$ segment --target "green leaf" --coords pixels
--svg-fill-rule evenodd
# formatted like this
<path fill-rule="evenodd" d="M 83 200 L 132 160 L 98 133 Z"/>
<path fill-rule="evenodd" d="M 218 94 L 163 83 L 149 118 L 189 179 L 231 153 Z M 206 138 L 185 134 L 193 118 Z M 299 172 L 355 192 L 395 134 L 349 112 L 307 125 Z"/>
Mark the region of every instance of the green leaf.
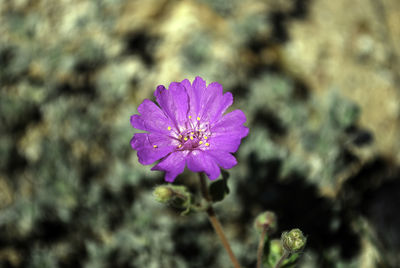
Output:
<path fill-rule="evenodd" d="M 209 187 L 209 191 L 213 202 L 215 202 L 222 201 L 225 197 L 225 196 L 229 194 L 230 191 L 228 187 L 227 181 L 229 177 L 229 173 L 223 170 L 221 170 L 222 174 L 222 179 L 220 179 L 211 183 Z"/>
<path fill-rule="evenodd" d="M 264 251 L 265 257 L 264 255 L 263 261 L 264 267 L 269 267 L 267 268 L 274 267 L 275 267 L 275 265 L 279 260 L 282 255 L 282 249 L 281 245 L 280 240 L 274 239 L 275 240 L 270 240 L 266 242 L 265 247 L 268 247 L 268 252 Z"/>
<path fill-rule="evenodd" d="M 293 253 L 284 261 L 281 267 L 282 268 L 295 268 L 301 256 L 299 253 Z"/>

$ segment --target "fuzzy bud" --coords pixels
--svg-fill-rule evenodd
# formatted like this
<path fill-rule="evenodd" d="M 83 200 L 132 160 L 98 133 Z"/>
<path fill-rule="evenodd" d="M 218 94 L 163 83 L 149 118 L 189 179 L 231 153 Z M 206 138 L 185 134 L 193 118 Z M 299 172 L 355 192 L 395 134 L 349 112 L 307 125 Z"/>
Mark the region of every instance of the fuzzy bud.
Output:
<path fill-rule="evenodd" d="M 163 186 L 158 186 L 154 189 L 153 194 L 153 195 L 158 202 L 162 203 L 166 203 L 170 201 L 174 196 L 174 193 L 172 189 L 171 189 L 167 186 L 161 185 Z"/>
<path fill-rule="evenodd" d="M 307 240 L 300 229 L 292 229 L 291 231 L 287 232 L 283 232 L 281 238 L 281 242 L 284 249 L 289 252 L 294 253 L 301 251 L 305 246 Z"/>
<path fill-rule="evenodd" d="M 254 222 L 254 227 L 260 232 L 264 231 L 262 230 L 266 228 L 268 233 L 273 233 L 277 228 L 277 218 L 274 212 L 268 211 L 266 211 L 258 215 Z"/>

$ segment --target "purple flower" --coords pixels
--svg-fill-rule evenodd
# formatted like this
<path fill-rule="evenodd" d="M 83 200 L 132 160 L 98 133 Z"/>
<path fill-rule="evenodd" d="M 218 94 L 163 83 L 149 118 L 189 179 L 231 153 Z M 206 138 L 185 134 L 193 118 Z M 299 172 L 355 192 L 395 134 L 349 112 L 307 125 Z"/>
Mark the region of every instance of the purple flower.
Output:
<path fill-rule="evenodd" d="M 147 99 L 142 102 L 138 108 L 139 115 L 131 115 L 131 125 L 137 129 L 147 131 L 147 133 L 136 133 L 131 140 L 131 147 L 137 151 L 140 164 L 148 165 L 158 160 L 161 161 L 152 168 L 152 170 L 166 171 L 165 180 L 172 183 L 178 174 L 183 172 L 186 165 L 192 172 L 205 172 L 212 181 L 220 176 L 220 167 L 227 169 L 231 168 L 237 164 L 235 157 L 231 154 L 237 151 L 242 138 L 248 134 L 248 128 L 243 125 L 246 120 L 245 114 L 240 110 L 235 110 L 225 115 L 222 115 L 233 102 L 233 95 L 228 92 L 223 95 L 223 88 L 219 83 L 213 82 L 207 86 L 205 81 L 200 77 L 196 77 L 192 84 L 186 79 L 181 82 L 172 82 L 167 90 L 163 85 L 158 86 L 154 94 L 158 105 Z"/>

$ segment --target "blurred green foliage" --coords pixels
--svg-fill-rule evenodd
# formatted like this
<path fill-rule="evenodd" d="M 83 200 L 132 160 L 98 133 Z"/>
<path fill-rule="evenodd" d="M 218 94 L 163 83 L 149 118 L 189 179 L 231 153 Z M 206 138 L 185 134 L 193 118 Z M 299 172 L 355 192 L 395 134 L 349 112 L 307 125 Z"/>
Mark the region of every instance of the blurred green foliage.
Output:
<path fill-rule="evenodd" d="M 278 11 L 289 18 L 291 12 L 271 9 L 267 12 L 241 15 L 239 1 L 199 1 L 203 7 L 213 9 L 225 22 L 226 36 L 222 37 L 205 29 L 193 31 L 190 38 L 178 39 L 179 46 L 174 55 L 162 51 L 164 47 L 171 48 L 167 38 L 181 33 L 156 30 L 174 18 L 173 14 L 159 15 L 174 8 L 174 1 L 160 1 L 166 6 L 160 11 L 157 3 L 139 4 L 152 16 L 140 17 L 136 6 L 128 1 L 86 1 L 73 4 L 40 2 L 32 6 L 27 1 L 1 2 L 0 87 L 0 267 L 230 267 L 228 258 L 216 239 L 204 215 L 198 214 L 181 217 L 171 208 L 165 208 L 153 200 L 151 192 L 163 179 L 161 173 L 151 172 L 149 166 L 141 166 L 129 144 L 134 131 L 128 120 L 144 97 L 149 99 L 160 78 L 181 80 L 201 74 L 208 82 L 217 81 L 235 95 L 235 107 L 246 112 L 250 133 L 236 155 L 239 163 L 230 173 L 229 185 L 230 193 L 217 207 L 234 249 L 245 267 L 255 266 L 257 235 L 251 231 L 253 218 L 262 210 L 277 210 L 281 230 L 299 227 L 309 236 L 308 258 L 303 263 L 304 267 L 322 267 L 320 263 L 337 267 L 352 267 L 357 261 L 360 236 L 351 226 L 359 215 L 352 216 L 339 200 L 320 195 L 325 192 L 336 192 L 343 182 L 342 178 L 359 160 L 353 148 L 369 146 L 370 142 L 356 142 L 357 134 L 362 130 L 358 125 L 360 110 L 357 105 L 333 90 L 321 96 L 313 93 L 300 79 L 285 71 L 280 62 L 261 63 L 257 60 L 241 63 L 239 59 L 249 54 L 258 59 L 259 46 L 273 50 L 280 45 L 279 29 L 273 19 Z M 196 179 L 188 172 L 178 177 L 177 183 L 187 184 L 194 193 L 197 188 Z M 162 65 L 172 58 L 173 65 Z M 125 8 L 133 14 L 125 16 Z M 174 75 L 176 64 L 180 73 Z"/>

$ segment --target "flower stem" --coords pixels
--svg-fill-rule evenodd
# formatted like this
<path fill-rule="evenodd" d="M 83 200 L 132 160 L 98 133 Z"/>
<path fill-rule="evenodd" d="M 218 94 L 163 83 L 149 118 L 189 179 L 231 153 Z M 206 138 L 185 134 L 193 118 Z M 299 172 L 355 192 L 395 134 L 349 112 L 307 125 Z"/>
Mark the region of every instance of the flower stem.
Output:
<path fill-rule="evenodd" d="M 241 268 L 241 267 L 233 252 L 227 239 L 224 233 L 221 225 L 218 219 L 217 218 L 214 210 L 211 203 L 212 200 L 209 194 L 209 192 L 207 186 L 206 179 L 204 173 L 199 173 L 201 186 L 201 191 L 203 196 L 209 204 L 209 205 L 206 211 L 210 222 L 213 226 L 214 230 L 218 236 L 227 252 L 234 267 L 237 268 Z"/>
<path fill-rule="evenodd" d="M 290 253 L 289 251 L 285 250 L 284 249 L 284 254 L 283 254 L 278 262 L 275 266 L 275 268 L 280 268 L 284 260 L 288 257 L 289 257 Z"/>
<path fill-rule="evenodd" d="M 264 227 L 262 230 L 261 236 L 259 242 L 257 253 L 257 268 L 261 268 L 262 262 L 263 253 L 265 241 L 265 237 L 267 232 L 267 227 Z"/>

